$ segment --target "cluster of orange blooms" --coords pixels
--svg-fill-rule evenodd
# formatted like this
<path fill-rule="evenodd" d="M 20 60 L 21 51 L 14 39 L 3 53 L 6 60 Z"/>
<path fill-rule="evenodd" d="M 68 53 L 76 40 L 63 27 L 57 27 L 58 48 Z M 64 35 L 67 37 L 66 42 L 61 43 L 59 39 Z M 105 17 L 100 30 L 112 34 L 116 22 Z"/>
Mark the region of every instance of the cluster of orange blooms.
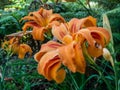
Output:
<path fill-rule="evenodd" d="M 103 48 L 108 44 L 110 40 L 110 36 L 108 32 L 108 31 L 101 27 L 97 27 L 96 24 L 96 19 L 91 16 L 86 17 L 81 19 L 75 18 L 72 19 L 68 22 L 66 22 L 64 18 L 61 15 L 53 13 L 52 10 L 48 10 L 41 8 L 39 10 L 34 12 L 30 12 L 28 16 L 23 17 L 22 20 L 27 20 L 27 21 L 23 27 L 23 31 L 25 32 L 30 26 L 32 29 L 32 35 L 35 40 L 44 40 L 44 34 L 50 31 L 55 39 L 51 40 L 46 43 L 42 45 L 40 51 L 38 52 L 34 55 L 34 59 L 38 62 L 38 68 L 37 66 L 38 73 L 43 75 L 43 76 L 49 80 L 54 80 L 58 83 L 62 83 L 64 81 L 66 74 L 66 72 L 64 68 L 61 67 L 63 66 L 67 67 L 70 71 L 74 73 L 77 72 L 84 74 L 85 72 L 86 66 L 86 62 L 83 51 L 83 48 L 87 48 L 86 49 L 88 53 L 92 58 L 101 56 L 103 53 Z M 30 52 L 32 51 L 29 48 Z"/>
<path fill-rule="evenodd" d="M 9 41 L 5 40 L 7 41 L 3 42 L 2 47 L 4 49 L 8 52 L 11 52 L 13 54 L 18 54 L 18 58 L 22 59 L 26 56 L 24 55 L 29 52 L 31 56 L 32 52 L 32 50 L 30 46 L 26 44 L 20 44 L 19 42 L 19 38 L 17 37 L 12 37 Z"/>

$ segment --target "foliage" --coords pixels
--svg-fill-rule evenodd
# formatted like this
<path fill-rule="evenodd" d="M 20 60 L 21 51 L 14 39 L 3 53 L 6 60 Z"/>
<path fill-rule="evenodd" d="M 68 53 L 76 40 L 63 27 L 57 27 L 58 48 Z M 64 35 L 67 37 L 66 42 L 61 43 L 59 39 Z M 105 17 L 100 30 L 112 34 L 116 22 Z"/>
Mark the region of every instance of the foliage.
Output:
<path fill-rule="evenodd" d="M 0 7 L 1 5 L 0 9 L 4 9 L 5 5 L 7 5 L 11 3 L 9 0 L 0 0 Z"/>
<path fill-rule="evenodd" d="M 12 88 L 14 90 L 20 90 L 21 88 L 25 90 L 32 90 L 30 89 L 38 85 L 42 85 L 44 83 L 48 84 L 46 83 L 48 82 L 45 82 L 43 77 L 39 75 L 38 74 L 36 70 L 36 62 L 34 62 L 34 61 L 31 57 L 31 59 L 29 58 L 24 60 L 20 60 L 15 57 L 13 58 L 7 57 L 9 58 L 7 58 L 0 57 L 1 58 L 0 61 L 1 62 L 0 67 L 1 65 L 0 69 L 2 73 L 2 77 L 1 79 L 0 86 L 1 90 L 8 90 Z M 1 55 L 2 56 L 3 56 L 2 52 Z M 6 57 L 5 55 L 7 54 L 4 54 L 5 57 Z M 3 51 L 2 49 L 1 51 Z M 3 77 L 3 81 L 2 79 Z M 44 86 L 43 88 L 45 88 Z"/>
<path fill-rule="evenodd" d="M 22 26 L 22 23 L 19 22 L 20 19 L 27 14 L 27 11 L 25 10 L 21 10 L 10 12 L 12 11 L 5 11 L 1 10 L 0 14 L 1 12 L 0 19 L 0 34 L 6 35 L 7 34 L 13 33 L 21 30 Z"/>
<path fill-rule="evenodd" d="M 110 23 L 112 27 L 113 32 L 118 32 L 119 34 L 120 29 L 120 25 L 119 24 L 120 20 L 117 18 L 120 18 L 120 13 L 119 15 L 120 11 L 120 7 L 118 7 L 114 9 L 107 12 L 106 13 L 108 16 L 110 20 Z"/>
<path fill-rule="evenodd" d="M 20 9 L 26 8 L 30 3 L 32 0 L 7 0 L 9 1 L 4 0 L 4 4 L 5 3 L 7 4 L 3 7 L 7 8 Z M 9 3 L 9 4 L 6 3 L 10 2 Z"/>
<path fill-rule="evenodd" d="M 103 7 L 104 9 L 108 9 L 109 10 L 113 9 L 118 5 L 119 5 L 120 0 L 119 2 L 119 0 L 103 0 L 105 1 L 101 0 L 96 0 L 98 1 L 94 0 L 90 0 L 90 1 L 97 2 L 99 6 L 99 7 Z"/>

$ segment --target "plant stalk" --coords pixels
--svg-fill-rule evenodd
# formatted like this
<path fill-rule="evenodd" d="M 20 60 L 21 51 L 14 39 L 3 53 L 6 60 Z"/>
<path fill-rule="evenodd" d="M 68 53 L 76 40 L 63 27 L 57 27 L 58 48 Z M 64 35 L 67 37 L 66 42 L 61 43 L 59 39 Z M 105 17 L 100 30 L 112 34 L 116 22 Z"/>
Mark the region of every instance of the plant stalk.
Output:
<path fill-rule="evenodd" d="M 70 71 L 69 72 L 70 76 L 73 82 L 75 89 L 75 90 L 79 90 L 79 87 L 76 81 L 72 75 Z"/>

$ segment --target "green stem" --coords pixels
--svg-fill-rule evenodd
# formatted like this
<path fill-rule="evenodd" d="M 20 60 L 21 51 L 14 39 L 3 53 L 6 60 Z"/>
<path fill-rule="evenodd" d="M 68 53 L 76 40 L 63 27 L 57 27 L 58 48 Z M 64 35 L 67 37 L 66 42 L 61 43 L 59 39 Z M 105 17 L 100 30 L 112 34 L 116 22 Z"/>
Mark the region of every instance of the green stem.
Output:
<path fill-rule="evenodd" d="M 1 69 L 2 73 L 1 71 L 2 75 L 0 83 L 0 90 L 5 90 L 4 89 L 4 80 L 6 68 L 6 63 L 5 66 L 1 67 L 2 71 Z M 1 88 L 2 88 L 3 89 L 1 89 Z"/>
<path fill-rule="evenodd" d="M 106 84 L 108 89 L 108 90 L 112 90 L 111 86 L 107 80 L 105 78 L 99 70 L 99 74 Z"/>
<path fill-rule="evenodd" d="M 113 67 L 114 72 L 115 76 L 115 83 L 116 89 L 114 90 L 119 90 L 118 85 L 118 79 L 117 72 L 117 68 L 115 63 L 116 63 L 116 59 L 115 62 L 113 64 L 114 64 Z"/>
<path fill-rule="evenodd" d="M 92 65 L 96 67 L 97 68 L 94 68 L 99 74 L 102 79 L 103 79 L 106 84 L 108 88 L 108 90 L 112 90 L 110 87 L 110 85 L 108 81 L 106 80 L 102 74 L 102 73 L 99 67 L 98 66 L 91 57 L 87 56 L 87 58 L 90 60 L 88 60 Z"/>
<path fill-rule="evenodd" d="M 83 90 L 83 88 L 88 81 L 94 77 L 98 77 L 98 75 L 93 75 L 91 76 L 86 80 L 83 82 L 79 89 L 79 90 Z"/>
<path fill-rule="evenodd" d="M 95 64 L 94 66 L 96 67 L 91 67 L 96 70 L 105 83 L 107 86 L 108 90 L 112 90 L 111 86 L 107 80 L 106 80 L 99 67 Z"/>
<path fill-rule="evenodd" d="M 0 80 L 0 90 L 2 90 L 2 72 L 1 74 L 2 70 L 2 64 L 0 67 L 0 75 L 1 73 Z"/>
<path fill-rule="evenodd" d="M 101 69 L 100 68 L 91 57 L 90 55 L 89 57 L 89 55 L 86 48 L 85 44 L 83 44 L 83 51 L 87 61 L 91 64 L 89 65 L 93 65 L 94 66 L 93 70 L 94 68 L 99 74 L 106 84 L 108 88 L 108 90 L 112 90 L 111 87 L 111 86 L 107 80 L 105 78 L 102 73 Z"/>
<path fill-rule="evenodd" d="M 70 71 L 69 72 L 70 76 L 74 84 L 75 90 L 79 90 L 79 87 L 76 81 L 72 75 Z"/>
<path fill-rule="evenodd" d="M 96 67 L 92 69 L 95 69 L 103 80 L 107 86 L 108 90 L 112 90 L 110 83 L 107 81 L 102 73 L 102 72 L 99 67 L 95 64 L 94 66 Z"/>
<path fill-rule="evenodd" d="M 87 7 L 79 0 L 77 0 L 79 4 L 80 4 L 87 10 L 90 15 L 92 15 Z"/>
<path fill-rule="evenodd" d="M 114 90 L 120 90 L 118 86 L 118 78 L 117 71 L 118 73 L 117 68 L 116 61 L 117 63 L 117 61 L 114 54 L 115 54 L 114 46 L 113 39 L 114 38 L 111 39 L 112 45 L 111 44 L 112 52 L 112 56 L 110 61 L 112 65 L 113 64 L 112 66 L 114 71 L 115 79 L 115 85 L 116 89 Z"/>

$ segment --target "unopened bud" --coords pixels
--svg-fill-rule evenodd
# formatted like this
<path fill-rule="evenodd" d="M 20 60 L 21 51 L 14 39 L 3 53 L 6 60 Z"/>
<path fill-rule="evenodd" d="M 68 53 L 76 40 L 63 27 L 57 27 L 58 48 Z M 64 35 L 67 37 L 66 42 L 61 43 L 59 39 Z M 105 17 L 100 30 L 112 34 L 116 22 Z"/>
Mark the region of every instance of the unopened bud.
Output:
<path fill-rule="evenodd" d="M 111 56 L 111 55 L 107 48 L 103 48 L 103 56 L 108 62 L 110 60 Z"/>
<path fill-rule="evenodd" d="M 0 78 L 2 78 L 2 75 L 0 71 Z"/>
<path fill-rule="evenodd" d="M 103 57 L 108 61 L 110 61 L 111 65 L 114 66 L 113 59 L 108 49 L 107 48 L 103 48 Z"/>

